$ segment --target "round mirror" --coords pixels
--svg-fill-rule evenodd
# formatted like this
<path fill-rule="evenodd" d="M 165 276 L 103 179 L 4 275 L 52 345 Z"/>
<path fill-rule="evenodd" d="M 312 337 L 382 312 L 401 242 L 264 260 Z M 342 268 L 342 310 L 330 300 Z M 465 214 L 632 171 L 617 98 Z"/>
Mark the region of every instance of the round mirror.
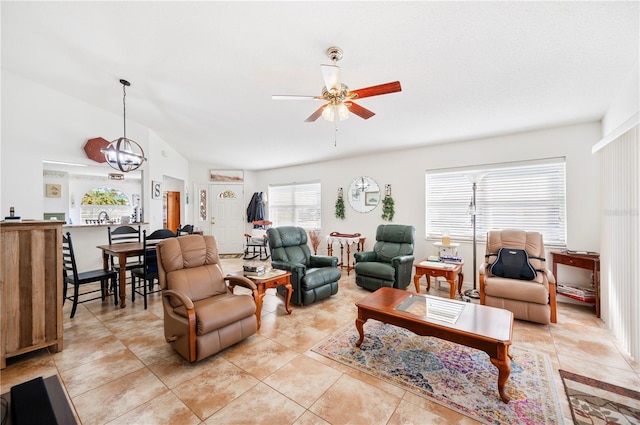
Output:
<path fill-rule="evenodd" d="M 358 212 L 365 213 L 372 211 L 377 206 L 380 201 L 380 189 L 377 183 L 372 178 L 364 176 L 356 178 L 351 184 L 347 196 L 349 202 L 352 208 Z"/>

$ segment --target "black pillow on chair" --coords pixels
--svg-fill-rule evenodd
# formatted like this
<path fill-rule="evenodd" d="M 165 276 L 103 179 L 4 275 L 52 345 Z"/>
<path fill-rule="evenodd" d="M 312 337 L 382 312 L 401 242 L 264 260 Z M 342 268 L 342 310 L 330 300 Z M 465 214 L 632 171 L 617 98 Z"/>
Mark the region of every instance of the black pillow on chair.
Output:
<path fill-rule="evenodd" d="M 526 251 L 521 249 L 500 248 L 498 252 L 496 261 L 490 266 L 490 270 L 493 275 L 506 278 L 525 280 L 534 280 L 536 277 L 536 271 L 531 265 L 529 261 L 529 257 Z"/>

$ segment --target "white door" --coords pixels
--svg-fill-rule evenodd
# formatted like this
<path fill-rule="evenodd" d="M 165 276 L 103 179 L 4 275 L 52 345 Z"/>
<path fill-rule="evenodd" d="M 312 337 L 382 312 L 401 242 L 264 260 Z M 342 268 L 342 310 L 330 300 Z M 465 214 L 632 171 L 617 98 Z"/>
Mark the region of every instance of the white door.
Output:
<path fill-rule="evenodd" d="M 244 228 L 245 210 L 242 184 L 222 184 L 210 184 L 209 195 L 211 199 L 211 213 L 210 218 L 211 228 L 211 233 L 216 239 L 220 254 L 234 254 L 243 252 L 244 242 Z"/>

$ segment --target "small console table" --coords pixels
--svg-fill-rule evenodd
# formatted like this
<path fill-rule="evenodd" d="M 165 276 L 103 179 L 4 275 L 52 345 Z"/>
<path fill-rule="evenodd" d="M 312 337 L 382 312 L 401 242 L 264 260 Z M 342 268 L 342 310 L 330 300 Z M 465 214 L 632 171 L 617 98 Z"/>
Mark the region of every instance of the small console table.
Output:
<path fill-rule="evenodd" d="M 351 265 L 351 245 L 355 244 L 357 252 L 364 251 L 364 244 L 366 238 L 361 236 L 360 233 L 348 234 L 333 232 L 326 237 L 327 241 L 327 249 L 329 257 L 333 255 L 333 243 L 337 241 L 340 245 L 340 261 L 338 266 L 342 268 L 346 268 L 348 276 L 355 265 Z M 346 247 L 347 261 L 345 266 L 345 264 L 343 255 L 345 246 Z"/>
<path fill-rule="evenodd" d="M 461 289 L 464 280 L 464 276 L 462 268 L 464 263 L 456 263 L 434 262 L 426 260 L 414 264 L 415 269 L 414 280 L 414 284 L 416 289 L 416 293 L 420 294 L 420 288 L 419 279 L 424 275 L 426 276 L 427 284 L 426 292 L 428 293 L 430 289 L 431 277 L 444 277 L 450 286 L 450 299 L 455 299 L 456 286 L 455 284 L 456 278 L 458 282 L 457 288 L 460 295 L 462 297 Z"/>
<path fill-rule="evenodd" d="M 596 315 L 600 319 L 600 297 L 599 278 L 600 264 L 599 255 L 595 254 L 583 254 L 568 252 L 552 252 L 553 262 L 553 275 L 557 278 L 557 266 L 558 264 L 591 270 L 593 274 L 594 292 L 595 298 L 593 301 L 584 299 L 569 293 L 557 291 L 557 294 L 595 305 Z"/>

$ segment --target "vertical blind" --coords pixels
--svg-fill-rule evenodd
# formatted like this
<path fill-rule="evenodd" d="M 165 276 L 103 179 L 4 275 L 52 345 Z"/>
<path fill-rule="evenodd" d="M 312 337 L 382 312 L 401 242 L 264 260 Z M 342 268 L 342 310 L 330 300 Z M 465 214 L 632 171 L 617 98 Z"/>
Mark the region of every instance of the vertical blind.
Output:
<path fill-rule="evenodd" d="M 564 157 L 545 160 L 494 165 L 471 168 L 457 169 L 429 170 L 426 173 L 426 237 L 439 237 L 447 231 L 452 238 L 463 240 L 471 240 L 473 236 L 471 209 L 472 193 L 472 177 L 478 181 L 476 189 L 476 232 L 479 240 L 484 240 L 489 230 L 515 228 L 542 233 L 546 245 L 566 245 L 565 162 Z"/>
<path fill-rule="evenodd" d="M 304 228 L 306 230 L 315 230 L 321 228 L 321 184 L 317 182 L 269 186 L 269 218 L 273 223 L 273 227 L 282 226 L 296 226 Z"/>
<path fill-rule="evenodd" d="M 601 222 L 600 237 L 601 241 L 600 272 L 601 310 L 603 319 L 619 340 L 621 347 L 637 360 L 640 359 L 640 277 L 640 206 L 640 147 L 638 142 L 640 135 L 640 127 L 636 125 L 601 149 L 597 151 L 600 181 L 600 216 Z"/>

